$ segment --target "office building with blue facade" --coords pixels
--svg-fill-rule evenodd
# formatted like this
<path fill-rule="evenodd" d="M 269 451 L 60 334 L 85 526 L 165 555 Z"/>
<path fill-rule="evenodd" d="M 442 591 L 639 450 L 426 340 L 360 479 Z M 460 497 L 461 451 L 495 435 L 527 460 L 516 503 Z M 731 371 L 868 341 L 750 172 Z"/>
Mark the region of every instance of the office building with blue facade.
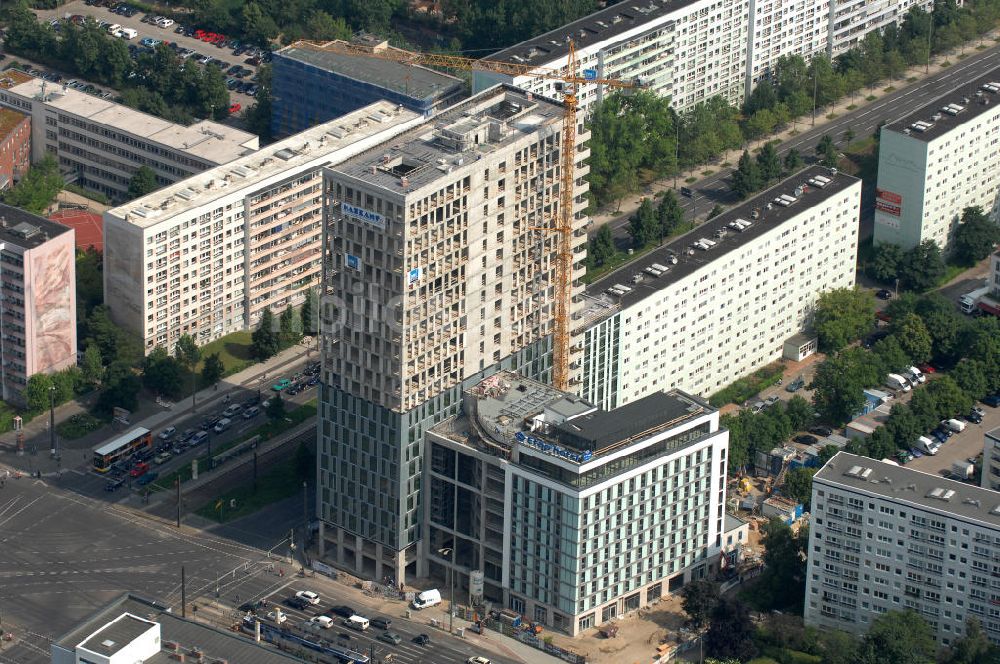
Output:
<path fill-rule="evenodd" d="M 428 117 L 466 97 L 466 86 L 461 79 L 426 68 L 404 64 L 381 58 L 377 54 L 396 49 L 385 42 L 361 37 L 353 43 L 372 53 L 372 57 L 345 54 L 293 45 L 275 52 L 272 66 L 272 97 L 273 101 L 272 132 L 277 138 L 291 135 L 381 100 L 397 104 Z"/>

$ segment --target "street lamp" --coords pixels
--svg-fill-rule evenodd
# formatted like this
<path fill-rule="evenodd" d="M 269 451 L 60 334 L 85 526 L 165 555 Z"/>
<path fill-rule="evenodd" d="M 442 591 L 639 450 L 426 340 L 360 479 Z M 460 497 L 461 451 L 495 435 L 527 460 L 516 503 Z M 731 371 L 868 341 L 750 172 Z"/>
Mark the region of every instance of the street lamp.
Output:
<path fill-rule="evenodd" d="M 304 520 L 303 531 L 303 542 L 302 549 L 303 563 L 304 563 L 309 528 L 308 511 L 308 500 L 307 481 L 303 480 L 302 484 L 303 492 L 303 516 Z"/>
<path fill-rule="evenodd" d="M 451 557 L 451 563 L 449 569 L 449 585 L 450 589 L 449 600 L 449 633 L 453 633 L 454 605 L 454 592 L 455 554 L 454 541 L 453 546 L 444 548 L 438 550 L 438 554 L 444 558 Z"/>
<path fill-rule="evenodd" d="M 261 395 L 262 384 L 266 382 L 267 378 L 267 374 L 266 372 L 260 376 L 258 380 L 258 386 L 257 391 L 258 403 L 261 403 L 262 393 Z"/>
<path fill-rule="evenodd" d="M 49 385 L 50 407 L 50 450 L 52 458 L 57 458 L 57 445 L 55 433 L 54 416 L 54 394 L 56 390 L 54 385 Z"/>

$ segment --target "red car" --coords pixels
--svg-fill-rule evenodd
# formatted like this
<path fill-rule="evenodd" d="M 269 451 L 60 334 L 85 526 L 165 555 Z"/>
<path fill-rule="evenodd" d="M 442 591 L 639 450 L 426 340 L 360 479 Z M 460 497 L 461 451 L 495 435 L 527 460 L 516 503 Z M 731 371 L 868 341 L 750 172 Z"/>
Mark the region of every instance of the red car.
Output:
<path fill-rule="evenodd" d="M 239 112 L 241 109 L 241 104 L 237 102 L 232 104 L 229 109 L 229 113 L 232 114 Z"/>
<path fill-rule="evenodd" d="M 137 478 L 143 476 L 149 469 L 149 464 L 142 462 L 137 464 L 130 472 L 130 476 L 133 478 Z"/>
<path fill-rule="evenodd" d="M 928 364 L 922 364 L 917 366 L 923 373 L 932 374 L 936 372 L 936 369 L 932 366 Z"/>
<path fill-rule="evenodd" d="M 199 29 L 194 32 L 194 35 L 197 39 L 202 40 L 205 35 L 206 34 L 204 30 L 200 29 Z"/>

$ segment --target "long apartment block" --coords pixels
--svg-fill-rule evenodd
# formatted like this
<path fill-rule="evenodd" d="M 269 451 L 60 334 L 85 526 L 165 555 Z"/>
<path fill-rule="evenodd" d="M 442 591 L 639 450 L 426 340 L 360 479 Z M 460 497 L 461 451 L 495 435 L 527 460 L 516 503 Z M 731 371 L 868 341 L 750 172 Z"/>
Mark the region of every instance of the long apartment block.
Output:
<path fill-rule="evenodd" d="M 355 155 L 419 123 L 420 115 L 383 101 L 270 145 L 262 150 L 174 184 L 104 213 L 104 261 L 105 299 L 114 321 L 140 338 L 147 353 L 158 345 L 170 349 L 182 334 L 190 334 L 200 344 L 255 325 L 265 309 L 280 310 L 303 299 L 306 290 L 319 285 L 322 212 L 322 168 Z"/>
<path fill-rule="evenodd" d="M 577 368 L 581 397 L 609 410 L 656 391 L 678 389 L 705 396 L 783 356 L 784 343 L 809 328 L 811 311 L 820 292 L 855 285 L 861 184 L 860 180 L 815 165 L 733 208 L 588 286 L 573 338 L 584 354 Z"/>
<path fill-rule="evenodd" d="M 977 618 L 991 641 L 1000 644 L 1000 582 L 1000 493 L 899 466 L 840 452 L 814 476 L 804 618 L 806 623 L 820 628 L 836 628 L 859 634 L 865 632 L 876 618 L 889 611 L 913 610 L 928 622 L 939 644 L 947 647 L 963 636 L 967 619 Z"/>
<path fill-rule="evenodd" d="M 908 249 L 931 239 L 946 251 L 958 226 L 963 209 L 969 206 L 979 206 L 996 221 L 999 209 L 997 196 L 1000 191 L 1000 69 L 996 69 L 971 83 L 954 90 L 898 121 L 881 128 L 874 233 L 875 243 L 892 243 Z"/>
<path fill-rule="evenodd" d="M 220 123 L 202 120 L 189 126 L 180 125 L 62 85 L 58 85 L 9 69 L 0 75 L 0 104 L 31 116 L 32 140 L 32 161 L 37 163 L 45 154 L 54 154 L 63 172 L 77 175 L 77 184 L 105 194 L 114 200 L 126 200 L 129 181 L 137 170 L 144 165 L 152 169 L 161 185 L 169 184 L 256 151 L 259 146 L 258 136 Z"/>
<path fill-rule="evenodd" d="M 737 106 L 758 82 L 766 78 L 782 55 L 802 55 L 806 60 L 819 53 L 833 57 L 859 44 L 866 34 L 900 21 L 911 6 L 931 9 L 934 0 L 841 0 L 645 0 L 635 3 L 617 3 L 576 21 L 491 55 L 489 59 L 548 69 L 565 70 L 570 38 L 576 46 L 580 73 L 590 70 L 597 77 L 639 82 L 659 95 L 669 97 L 677 110 L 686 110 L 713 96 L 721 96 Z M 497 82 L 507 82 L 546 96 L 560 97 L 556 82 L 528 74 L 512 77 L 476 71 L 473 80 L 474 90 L 481 90 Z M 614 91 L 597 85 L 584 85 L 578 96 L 583 109 Z"/>
<path fill-rule="evenodd" d="M 602 410 L 580 398 L 509 372 L 500 372 L 470 387 L 463 395 L 462 413 L 427 432 L 423 486 L 428 494 L 424 546 L 432 577 L 455 579 L 456 596 L 507 608 L 537 623 L 573 636 L 677 592 L 687 581 L 711 575 L 724 533 L 725 478 L 729 431 L 719 428 L 719 413 L 701 399 L 679 392 L 658 392 L 613 411 Z"/>
<path fill-rule="evenodd" d="M 553 326 L 557 234 L 546 229 L 555 228 L 560 210 L 561 157 L 564 110 L 561 104 L 507 86 L 497 86 L 449 109 L 408 132 L 325 171 L 326 204 L 322 359 L 324 376 L 320 408 L 319 474 L 321 539 L 331 557 L 369 577 L 402 579 L 418 570 L 416 543 L 420 540 L 422 437 L 426 429 L 457 410 L 463 385 L 504 367 L 538 378 L 547 376 Z M 574 171 L 573 276 L 578 285 L 586 252 L 586 131 L 578 128 Z"/>

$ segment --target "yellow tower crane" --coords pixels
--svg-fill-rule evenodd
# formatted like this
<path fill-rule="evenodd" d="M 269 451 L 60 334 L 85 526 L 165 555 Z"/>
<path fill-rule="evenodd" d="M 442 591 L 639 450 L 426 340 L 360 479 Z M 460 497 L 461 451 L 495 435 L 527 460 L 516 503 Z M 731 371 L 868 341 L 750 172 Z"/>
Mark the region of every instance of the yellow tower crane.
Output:
<path fill-rule="evenodd" d="M 577 87 L 586 84 L 604 85 L 621 89 L 641 87 L 639 83 L 598 77 L 591 69 L 579 75 L 575 46 L 572 40 L 568 40 L 569 48 L 567 65 L 564 70 L 486 59 L 476 59 L 453 55 L 413 52 L 396 49 L 376 49 L 343 41 L 323 42 L 301 40 L 294 43 L 294 47 L 358 56 L 378 58 L 406 64 L 469 71 L 479 70 L 512 76 L 524 76 L 561 82 L 565 112 L 562 131 L 560 196 L 558 217 L 552 220 L 553 225 L 539 230 L 559 233 L 556 273 L 552 384 L 559 389 L 568 392 L 570 377 L 570 352 L 573 254 L 572 246 L 574 206 L 577 112 Z"/>

